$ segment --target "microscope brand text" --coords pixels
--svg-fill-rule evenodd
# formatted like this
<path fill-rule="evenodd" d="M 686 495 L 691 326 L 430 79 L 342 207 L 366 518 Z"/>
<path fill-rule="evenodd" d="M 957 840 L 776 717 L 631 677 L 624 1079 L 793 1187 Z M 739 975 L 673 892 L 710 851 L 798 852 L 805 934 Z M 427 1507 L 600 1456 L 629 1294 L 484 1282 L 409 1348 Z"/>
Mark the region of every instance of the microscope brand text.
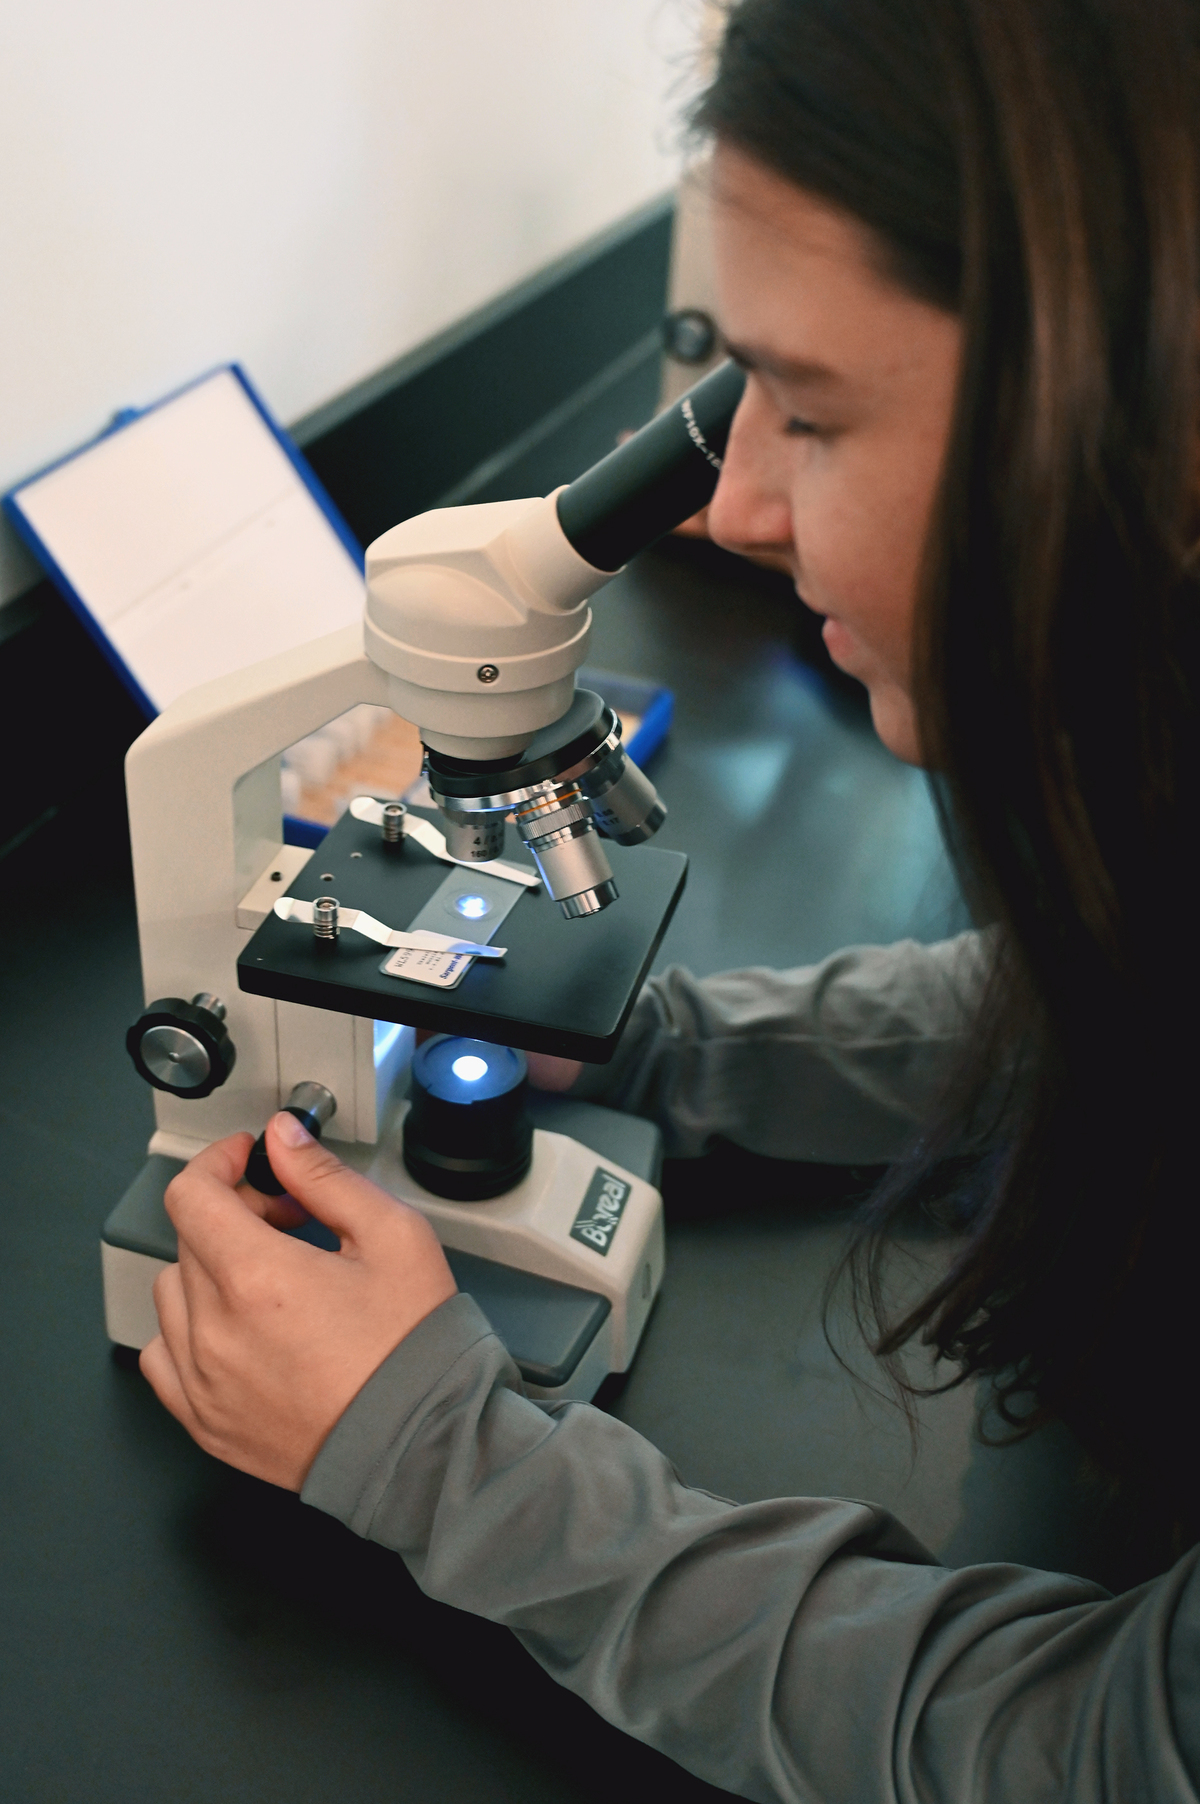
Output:
<path fill-rule="evenodd" d="M 606 1256 L 632 1189 L 629 1182 L 602 1168 L 596 1168 L 583 1202 L 570 1231 L 572 1237 Z"/>

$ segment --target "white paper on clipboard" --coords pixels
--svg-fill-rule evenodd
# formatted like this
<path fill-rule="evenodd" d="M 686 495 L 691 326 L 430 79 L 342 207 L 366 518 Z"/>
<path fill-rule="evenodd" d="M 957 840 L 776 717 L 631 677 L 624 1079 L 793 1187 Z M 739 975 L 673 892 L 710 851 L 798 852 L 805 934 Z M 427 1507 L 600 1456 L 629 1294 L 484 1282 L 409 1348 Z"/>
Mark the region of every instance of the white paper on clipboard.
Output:
<path fill-rule="evenodd" d="M 89 612 L 146 700 L 159 711 L 186 690 L 353 623 L 363 615 L 363 577 L 355 559 L 236 373 L 227 367 L 216 371 L 16 490 L 12 501 L 76 601 Z"/>

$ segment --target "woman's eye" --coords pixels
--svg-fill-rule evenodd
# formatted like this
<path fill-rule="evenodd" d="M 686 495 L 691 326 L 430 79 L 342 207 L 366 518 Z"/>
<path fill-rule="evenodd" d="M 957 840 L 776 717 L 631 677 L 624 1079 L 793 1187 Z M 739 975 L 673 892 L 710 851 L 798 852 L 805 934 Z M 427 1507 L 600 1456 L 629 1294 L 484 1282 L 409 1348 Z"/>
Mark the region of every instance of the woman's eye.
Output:
<path fill-rule="evenodd" d="M 784 427 L 785 436 L 804 437 L 816 435 L 819 429 L 813 422 L 799 418 L 788 418 Z"/>

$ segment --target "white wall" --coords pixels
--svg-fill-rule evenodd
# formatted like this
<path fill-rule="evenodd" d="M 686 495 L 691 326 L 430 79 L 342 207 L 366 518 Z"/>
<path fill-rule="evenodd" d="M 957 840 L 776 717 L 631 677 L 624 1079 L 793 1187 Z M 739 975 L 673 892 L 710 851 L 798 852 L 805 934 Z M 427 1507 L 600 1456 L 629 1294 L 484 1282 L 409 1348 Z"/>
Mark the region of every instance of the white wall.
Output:
<path fill-rule="evenodd" d="M 0 490 L 94 434 L 119 406 L 144 403 L 218 361 L 239 358 L 285 422 L 298 418 L 670 185 L 678 162 L 675 120 L 698 19 L 696 0 L 0 0 L 4 26 L 0 86 Z M 0 601 L 28 586 L 37 574 L 6 531 L 0 547 Z"/>

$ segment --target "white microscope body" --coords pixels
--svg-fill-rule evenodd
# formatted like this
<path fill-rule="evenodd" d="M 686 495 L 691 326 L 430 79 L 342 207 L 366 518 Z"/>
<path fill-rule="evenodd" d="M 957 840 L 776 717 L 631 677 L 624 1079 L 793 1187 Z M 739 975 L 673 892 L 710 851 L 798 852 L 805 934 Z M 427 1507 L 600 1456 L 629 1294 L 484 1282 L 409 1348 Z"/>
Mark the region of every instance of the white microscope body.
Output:
<path fill-rule="evenodd" d="M 130 748 L 125 768 L 145 997 L 219 999 L 236 1058 L 225 1082 L 195 1097 L 155 1088 L 156 1128 L 148 1148 L 162 1178 L 218 1137 L 246 1128 L 257 1135 L 299 1083 L 324 1085 L 337 1104 L 323 1131 L 347 1162 L 427 1213 L 445 1246 L 604 1297 L 610 1306 L 606 1321 L 568 1382 L 531 1387 L 555 1395 L 591 1395 L 604 1374 L 626 1370 L 663 1276 L 662 1203 L 652 1182 L 563 1134 L 537 1129 L 529 1174 L 508 1193 L 483 1202 L 450 1202 L 425 1190 L 407 1172 L 398 1148 L 414 1029 L 247 992 L 238 986 L 237 959 L 315 853 L 283 843 L 279 756 L 286 748 L 360 703 L 385 704 L 416 725 L 430 754 L 492 767 L 519 756 L 538 732 L 567 716 L 592 623 L 587 599 L 616 573 L 590 564 L 569 541 L 553 497 L 427 512 L 384 533 L 367 551 L 365 622 L 195 689 L 165 709 Z M 108 1327 L 117 1343 L 140 1347 L 156 1330 L 150 1288 L 172 1248 L 144 1234 L 106 1231 L 102 1245 Z M 621 1206 L 603 1248 L 579 1234 L 579 1207 L 606 1175 Z M 681 435 L 693 459 L 698 437 L 685 398 Z M 680 519 L 697 505 L 694 486 L 668 508 Z M 677 522 L 668 517 L 641 536 L 645 543 Z M 701 469 L 699 490 L 716 476 Z"/>

